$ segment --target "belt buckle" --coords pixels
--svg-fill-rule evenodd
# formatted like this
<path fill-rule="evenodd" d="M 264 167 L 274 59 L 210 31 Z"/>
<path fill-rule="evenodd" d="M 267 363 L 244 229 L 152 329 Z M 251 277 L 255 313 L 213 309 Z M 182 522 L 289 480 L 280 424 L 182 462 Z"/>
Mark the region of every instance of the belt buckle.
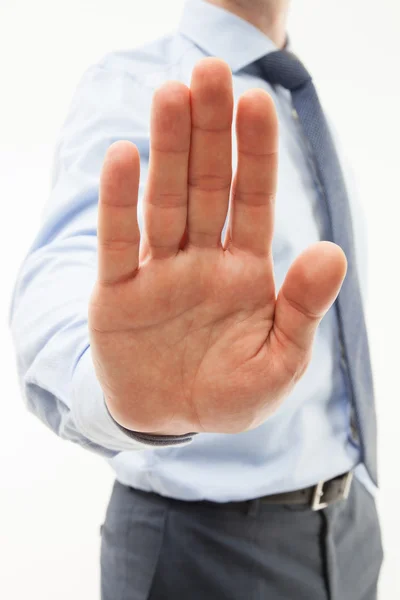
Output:
<path fill-rule="evenodd" d="M 320 481 L 315 487 L 311 503 L 311 507 L 313 511 L 317 511 L 324 508 L 328 506 L 329 502 L 321 502 L 321 499 L 324 493 L 324 486 L 327 481 Z M 354 472 L 350 471 L 343 476 L 343 487 L 342 491 L 337 500 L 342 499 L 347 499 L 349 495 L 351 484 L 353 477 L 353 473 Z"/>
<path fill-rule="evenodd" d="M 317 511 L 324 508 L 328 506 L 328 503 L 320 501 L 322 496 L 323 496 L 323 489 L 325 482 L 326 481 L 320 481 L 315 487 L 313 494 L 311 507 L 313 511 Z"/>

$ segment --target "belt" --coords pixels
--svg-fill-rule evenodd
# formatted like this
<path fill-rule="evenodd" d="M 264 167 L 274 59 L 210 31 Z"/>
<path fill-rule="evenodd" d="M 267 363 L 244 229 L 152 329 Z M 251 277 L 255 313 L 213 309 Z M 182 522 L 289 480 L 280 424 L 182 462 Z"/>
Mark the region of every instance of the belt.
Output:
<path fill-rule="evenodd" d="M 293 491 L 263 496 L 253 500 L 218 503 L 206 500 L 199 501 L 198 503 L 224 508 L 233 508 L 242 510 L 246 510 L 249 506 L 255 500 L 262 504 L 294 504 L 308 506 L 311 510 L 316 511 L 324 508 L 336 501 L 348 498 L 354 473 L 350 471 L 332 479 L 325 481 L 320 481 L 315 485 L 305 488 Z"/>

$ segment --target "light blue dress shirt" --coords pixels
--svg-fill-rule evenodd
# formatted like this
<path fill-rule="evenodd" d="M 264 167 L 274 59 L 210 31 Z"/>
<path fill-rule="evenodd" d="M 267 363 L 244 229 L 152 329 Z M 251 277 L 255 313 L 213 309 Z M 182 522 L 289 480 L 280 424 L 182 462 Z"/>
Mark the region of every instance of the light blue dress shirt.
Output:
<path fill-rule="evenodd" d="M 177 31 L 139 48 L 108 53 L 97 63 L 87 68 L 77 86 L 55 148 L 50 192 L 42 212 L 41 226 L 18 273 L 10 308 L 10 324 L 16 351 L 19 380 L 27 407 L 58 435 L 104 456 L 109 462 L 121 483 L 185 500 L 206 499 L 221 502 L 244 499 L 301 488 L 335 476 L 357 466 L 356 474 L 373 494 L 375 489 L 360 461 L 359 447 L 350 427 L 351 409 L 346 385 L 345 365 L 341 364 L 335 312 L 331 309 L 321 323 L 315 341 L 312 360 L 304 376 L 277 412 L 257 429 L 238 434 L 199 434 L 183 445 L 155 448 L 131 439 L 111 419 L 104 405 L 102 391 L 94 371 L 89 343 L 87 318 L 88 302 L 97 275 L 97 209 L 100 172 L 107 148 L 117 140 L 130 140 L 138 146 L 141 157 L 139 227 L 143 228 L 142 201 L 148 168 L 150 109 L 154 90 L 166 80 L 175 79 L 190 85 L 191 72 L 196 62 L 204 56 L 213 55 L 224 59 L 232 69 L 235 100 L 248 89 L 258 87 L 267 90 L 275 101 L 280 127 L 280 154 L 275 234 L 273 245 L 277 289 L 281 286 L 290 265 L 300 252 L 320 238 L 320 194 L 312 160 L 291 102 L 290 93 L 279 86 L 271 87 L 247 67 L 262 55 L 277 49 L 270 39 L 249 23 L 222 9 L 201 0 L 190 0 L 186 5 Z M 358 264 L 364 294 L 366 287 L 366 250 L 363 217 L 355 194 L 351 193 Z M 350 192 L 354 186 L 344 165 Z M 238 162 L 234 143 L 233 166 Z"/>

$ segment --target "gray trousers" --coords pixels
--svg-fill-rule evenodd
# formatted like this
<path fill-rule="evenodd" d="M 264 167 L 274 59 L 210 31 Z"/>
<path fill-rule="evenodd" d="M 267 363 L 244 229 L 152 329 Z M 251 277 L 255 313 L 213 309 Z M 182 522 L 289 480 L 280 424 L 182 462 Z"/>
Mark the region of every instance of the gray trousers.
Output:
<path fill-rule="evenodd" d="M 101 533 L 101 582 L 102 600 L 176 600 L 181 598 L 198 600 L 376 600 L 378 578 L 383 558 L 380 528 L 374 500 L 361 484 L 354 478 L 349 497 L 317 512 L 292 505 L 270 505 L 253 502 L 246 511 L 172 499 L 130 488 L 115 482 Z"/>

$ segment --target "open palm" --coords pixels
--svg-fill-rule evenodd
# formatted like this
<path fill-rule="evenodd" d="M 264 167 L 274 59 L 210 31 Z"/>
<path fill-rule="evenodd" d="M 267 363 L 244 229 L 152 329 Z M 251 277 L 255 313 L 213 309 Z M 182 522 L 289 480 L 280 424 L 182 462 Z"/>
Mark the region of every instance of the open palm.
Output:
<path fill-rule="evenodd" d="M 89 327 L 94 365 L 110 412 L 120 424 L 135 431 L 180 435 L 189 431 L 235 433 L 257 427 L 278 407 L 304 372 L 310 360 L 315 329 L 336 298 L 346 272 L 346 258 L 339 247 L 326 241 L 315 244 L 302 253 L 291 267 L 276 298 L 273 270 L 272 245 L 277 175 L 278 130 L 276 113 L 271 97 L 261 89 L 248 90 L 238 101 L 236 123 L 239 165 L 232 181 L 232 137 L 233 103 L 232 78 L 228 64 L 214 57 L 201 60 L 194 68 L 190 88 L 179 82 L 167 82 L 155 92 L 152 106 L 150 164 L 144 199 L 144 230 L 141 237 L 137 220 L 137 209 L 140 160 L 136 146 L 128 141 L 115 142 L 107 151 L 101 175 L 98 224 L 98 278 L 89 304 Z M 229 210 L 229 224 L 225 241 L 221 244 L 221 233 Z"/>

